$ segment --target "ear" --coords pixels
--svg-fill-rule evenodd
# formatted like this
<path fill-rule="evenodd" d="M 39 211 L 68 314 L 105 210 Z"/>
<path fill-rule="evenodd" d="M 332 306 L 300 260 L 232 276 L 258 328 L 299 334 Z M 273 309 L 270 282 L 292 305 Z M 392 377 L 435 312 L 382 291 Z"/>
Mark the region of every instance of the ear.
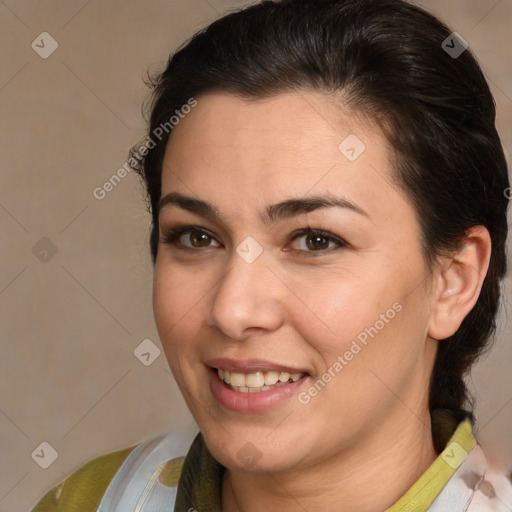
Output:
<path fill-rule="evenodd" d="M 453 256 L 441 258 L 433 299 L 428 335 L 437 340 L 443 340 L 453 335 L 458 329 L 465 318 L 477 302 L 489 265 L 492 244 L 488 230 L 482 226 L 474 226 L 467 231 L 465 243 L 461 250 Z"/>

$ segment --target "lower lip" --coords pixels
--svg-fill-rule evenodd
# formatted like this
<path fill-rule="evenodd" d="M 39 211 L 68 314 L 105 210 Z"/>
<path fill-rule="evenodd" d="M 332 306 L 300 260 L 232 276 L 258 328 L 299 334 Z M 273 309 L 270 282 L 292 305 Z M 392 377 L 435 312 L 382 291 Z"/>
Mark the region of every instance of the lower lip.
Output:
<path fill-rule="evenodd" d="M 262 412 L 279 406 L 292 397 L 304 383 L 307 380 L 308 376 L 303 377 L 297 381 L 279 386 L 268 390 L 256 392 L 241 392 L 233 390 L 226 385 L 220 378 L 215 369 L 210 369 L 210 388 L 217 401 L 225 408 L 232 411 L 241 413 Z"/>

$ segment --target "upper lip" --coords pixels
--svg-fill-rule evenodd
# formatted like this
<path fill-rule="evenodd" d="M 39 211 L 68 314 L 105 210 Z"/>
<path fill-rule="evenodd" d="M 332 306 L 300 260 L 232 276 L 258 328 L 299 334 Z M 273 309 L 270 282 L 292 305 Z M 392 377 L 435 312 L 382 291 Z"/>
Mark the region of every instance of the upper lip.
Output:
<path fill-rule="evenodd" d="M 225 370 L 232 372 L 247 374 L 259 371 L 271 371 L 286 372 L 291 374 L 304 373 L 309 373 L 306 369 L 302 368 L 293 367 L 278 363 L 265 360 L 255 359 L 238 360 L 227 358 L 217 358 L 208 360 L 205 364 L 213 368 Z"/>

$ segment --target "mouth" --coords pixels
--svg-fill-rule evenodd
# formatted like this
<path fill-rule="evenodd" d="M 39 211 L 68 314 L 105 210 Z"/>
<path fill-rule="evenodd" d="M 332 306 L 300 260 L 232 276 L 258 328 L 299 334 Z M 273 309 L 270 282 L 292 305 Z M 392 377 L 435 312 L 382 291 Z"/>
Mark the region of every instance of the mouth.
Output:
<path fill-rule="evenodd" d="M 295 373 L 291 373 L 284 371 L 257 371 L 249 373 L 242 373 L 219 368 L 214 368 L 221 381 L 231 390 L 243 393 L 256 393 L 273 389 L 282 386 L 293 383 L 309 375 L 303 372 Z"/>
<path fill-rule="evenodd" d="M 265 413 L 282 406 L 294 396 L 307 382 L 311 375 L 306 367 L 289 366 L 281 363 L 260 359 L 233 359 L 224 357 L 206 361 L 210 378 L 210 389 L 217 402 L 225 409 L 239 414 L 258 413 Z"/>

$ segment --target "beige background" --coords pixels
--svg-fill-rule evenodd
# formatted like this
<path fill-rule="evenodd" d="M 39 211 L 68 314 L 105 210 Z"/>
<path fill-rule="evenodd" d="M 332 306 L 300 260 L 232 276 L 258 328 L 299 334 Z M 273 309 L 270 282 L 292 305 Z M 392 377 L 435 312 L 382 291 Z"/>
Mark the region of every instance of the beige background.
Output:
<path fill-rule="evenodd" d="M 139 442 L 154 433 L 185 424 L 191 421 L 162 355 L 146 367 L 134 355 L 133 350 L 147 337 L 159 345 L 151 311 L 151 268 L 147 245 L 149 221 L 136 176 L 128 175 L 101 201 L 92 195 L 126 161 L 127 149 L 145 134 L 139 108 L 147 92 L 142 81 L 145 71 L 162 65 L 171 49 L 230 7 L 248 2 L 224 0 L 83 0 L 64 1 L 0 0 L 0 120 L 1 138 L 0 227 L 2 234 L 0 293 L 1 384 L 0 391 L 0 512 L 28 511 L 40 496 L 89 458 Z M 447 20 L 468 42 L 482 64 L 498 103 L 500 130 L 509 155 L 512 147 L 512 69 L 511 58 L 512 0 L 426 0 L 419 3 Z M 506 325 L 512 294 L 512 281 L 509 277 L 497 345 L 491 356 L 477 366 L 472 377 L 479 395 L 478 410 L 481 440 L 494 444 L 512 468 L 512 362 L 511 325 Z M 30 47 L 33 40 L 46 30 L 60 45 L 51 56 L 44 60 Z M 58 452 L 58 459 L 47 469 L 40 468 L 30 455 L 45 440 Z M 46 236 L 58 251 L 45 262 L 34 256 L 33 247 Z M 39 251 L 49 248 L 43 241 Z"/>

